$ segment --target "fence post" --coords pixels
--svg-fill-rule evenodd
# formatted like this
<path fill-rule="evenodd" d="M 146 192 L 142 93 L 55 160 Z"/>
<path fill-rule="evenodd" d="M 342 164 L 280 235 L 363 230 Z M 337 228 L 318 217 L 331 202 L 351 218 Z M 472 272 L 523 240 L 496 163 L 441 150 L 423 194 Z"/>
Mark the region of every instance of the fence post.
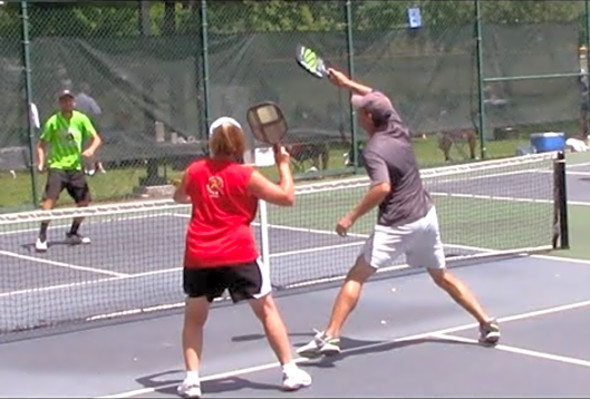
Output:
<path fill-rule="evenodd" d="M 479 108 L 478 117 L 479 128 L 480 150 L 480 159 L 482 160 L 486 158 L 485 135 L 485 112 L 484 91 L 483 82 L 484 78 L 483 71 L 483 51 L 482 34 L 481 17 L 480 0 L 474 0 L 475 4 L 476 44 L 477 48 L 477 66 L 478 88 L 478 110 Z"/>
<path fill-rule="evenodd" d="M 200 9 L 201 13 L 201 34 L 202 52 L 203 88 L 204 105 L 205 105 L 204 113 L 206 129 L 205 138 L 206 140 L 208 137 L 208 132 L 210 121 L 210 105 L 209 86 L 209 82 L 208 37 L 207 5 L 207 0 L 201 0 L 201 5 Z"/>
<path fill-rule="evenodd" d="M 354 57 L 353 34 L 353 27 L 352 4 L 351 0 L 347 0 L 345 4 L 346 22 L 347 29 L 346 33 L 347 45 L 347 49 L 348 57 L 347 55 L 348 73 L 350 78 L 354 80 Z M 354 161 L 354 173 L 358 173 L 359 165 L 359 154 L 357 142 L 358 138 L 356 119 L 356 112 L 350 101 L 348 101 L 350 120 L 351 131 L 352 153 Z"/>
<path fill-rule="evenodd" d="M 26 100 L 28 135 L 28 141 L 30 161 L 31 188 L 32 190 L 32 203 L 35 209 L 38 205 L 37 174 L 36 169 L 35 132 L 32 119 L 32 95 L 31 72 L 30 50 L 29 29 L 29 21 L 27 3 L 26 1 L 20 1 L 21 8 L 22 30 L 22 47 L 23 63 L 25 76 L 24 76 L 26 96 Z"/>

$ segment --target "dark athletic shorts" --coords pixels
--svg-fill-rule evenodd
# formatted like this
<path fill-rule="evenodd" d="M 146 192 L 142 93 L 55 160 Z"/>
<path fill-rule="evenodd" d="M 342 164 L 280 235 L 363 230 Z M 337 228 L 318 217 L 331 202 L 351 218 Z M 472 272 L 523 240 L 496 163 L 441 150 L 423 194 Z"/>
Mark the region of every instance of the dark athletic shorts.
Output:
<path fill-rule="evenodd" d="M 198 268 L 184 268 L 183 277 L 183 290 L 188 297 L 195 298 L 205 296 L 210 303 L 216 298 L 220 297 L 227 288 L 234 303 L 244 300 L 261 298 L 271 292 L 270 276 L 267 267 L 258 260 L 252 262 L 229 266 Z"/>
<path fill-rule="evenodd" d="M 91 200 L 90 192 L 84 172 L 76 170 L 69 170 L 49 169 L 45 188 L 44 199 L 49 199 L 57 201 L 62 191 L 66 189 L 68 193 L 76 203 L 86 202 L 90 202 Z"/>

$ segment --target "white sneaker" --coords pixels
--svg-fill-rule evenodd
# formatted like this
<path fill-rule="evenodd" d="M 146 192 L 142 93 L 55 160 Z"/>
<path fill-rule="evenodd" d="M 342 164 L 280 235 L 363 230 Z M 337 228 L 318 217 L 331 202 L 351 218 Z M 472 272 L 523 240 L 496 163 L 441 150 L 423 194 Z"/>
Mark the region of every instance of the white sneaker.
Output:
<path fill-rule="evenodd" d="M 41 238 L 37 238 L 35 245 L 35 248 L 37 252 L 46 252 L 48 248 L 48 245 L 46 240 L 42 241 Z"/>
<path fill-rule="evenodd" d="M 294 366 L 283 372 L 283 381 L 282 385 L 284 390 L 289 391 L 294 391 L 307 386 L 311 385 L 312 379 L 310 375 L 305 371 L 297 366 Z"/>
<path fill-rule="evenodd" d="M 310 342 L 297 349 L 297 354 L 302 357 L 307 358 L 316 358 L 323 355 L 328 356 L 334 356 L 341 353 L 339 338 L 326 336 L 324 332 L 316 331 L 316 334 Z"/>
<path fill-rule="evenodd" d="M 201 398 L 202 394 L 200 386 L 198 382 L 189 381 L 185 379 L 177 388 L 177 393 L 181 396 L 187 398 Z"/>

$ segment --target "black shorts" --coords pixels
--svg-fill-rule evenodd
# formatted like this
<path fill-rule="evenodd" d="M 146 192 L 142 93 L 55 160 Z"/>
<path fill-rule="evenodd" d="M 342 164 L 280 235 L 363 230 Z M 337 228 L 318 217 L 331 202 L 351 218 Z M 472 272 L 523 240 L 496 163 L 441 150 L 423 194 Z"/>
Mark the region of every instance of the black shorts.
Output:
<path fill-rule="evenodd" d="M 67 170 L 49 169 L 45 189 L 44 200 L 50 199 L 56 202 L 64 188 L 77 204 L 91 201 L 90 191 L 84 172 L 75 170 Z"/>
<path fill-rule="evenodd" d="M 186 295 L 192 298 L 206 296 L 208 301 L 211 302 L 216 298 L 221 296 L 227 288 L 234 303 L 244 300 L 251 299 L 256 299 L 264 296 L 271 292 L 270 276 L 266 267 L 260 261 L 254 261 L 248 263 L 236 265 L 219 267 L 197 268 L 184 268 L 183 277 L 183 288 Z"/>

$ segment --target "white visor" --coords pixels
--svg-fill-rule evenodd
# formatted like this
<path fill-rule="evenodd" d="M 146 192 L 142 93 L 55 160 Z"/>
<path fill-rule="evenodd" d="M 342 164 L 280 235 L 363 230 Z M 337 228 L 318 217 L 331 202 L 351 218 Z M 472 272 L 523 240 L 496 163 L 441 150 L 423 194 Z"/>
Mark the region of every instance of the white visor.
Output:
<path fill-rule="evenodd" d="M 209 137 L 211 137 L 216 129 L 220 126 L 227 123 L 232 125 L 240 129 L 242 129 L 240 124 L 234 119 L 230 117 L 225 116 L 217 119 L 212 123 L 209 129 Z"/>

